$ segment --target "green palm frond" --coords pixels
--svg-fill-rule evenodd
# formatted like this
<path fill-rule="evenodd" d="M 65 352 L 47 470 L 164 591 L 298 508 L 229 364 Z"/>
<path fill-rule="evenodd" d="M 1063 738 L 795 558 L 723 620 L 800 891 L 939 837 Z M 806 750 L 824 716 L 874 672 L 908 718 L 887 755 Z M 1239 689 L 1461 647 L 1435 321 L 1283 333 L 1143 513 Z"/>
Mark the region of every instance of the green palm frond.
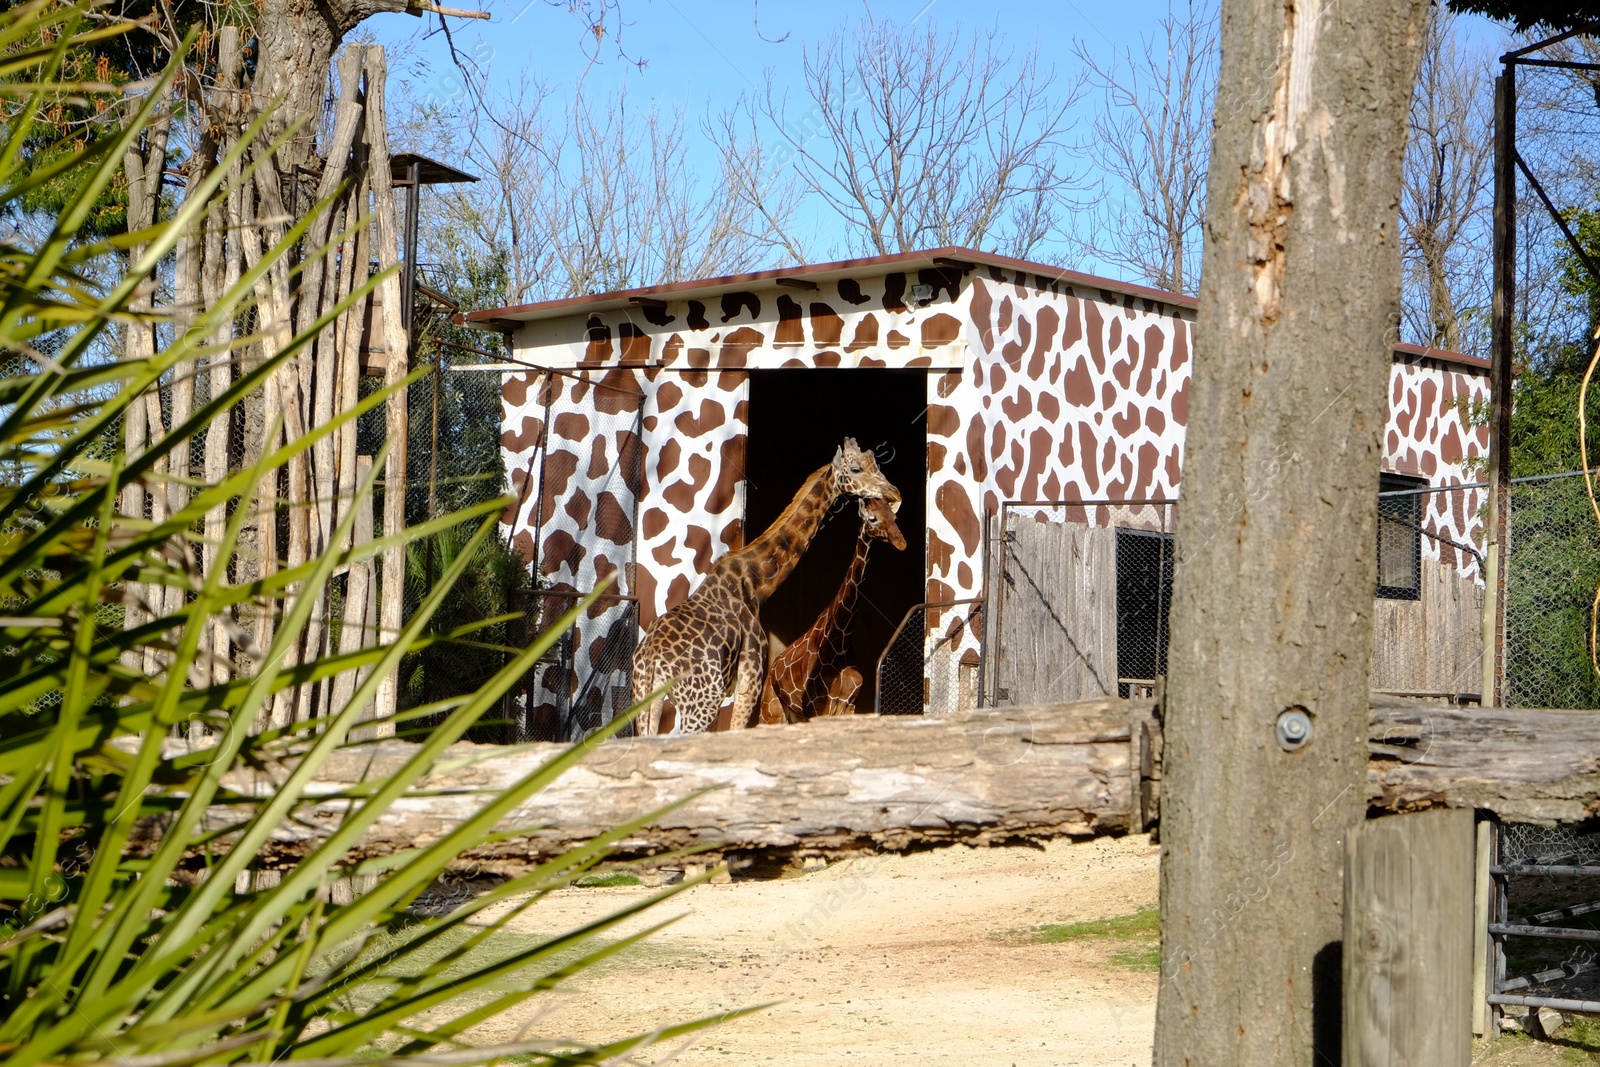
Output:
<path fill-rule="evenodd" d="M 93 208 L 116 178 L 124 150 L 157 113 L 182 68 L 182 54 L 157 78 L 134 118 L 78 149 L 30 155 L 20 149 L 72 46 L 105 37 L 69 5 L 35 0 L 0 13 L 0 94 L 14 102 L 0 148 L 0 212 L 24 211 L 30 194 L 48 184 L 63 197 L 58 213 L 38 241 L 0 243 L 0 393 L 0 1057 L 11 1067 L 96 1063 L 191 1065 L 291 1060 L 322 1065 L 440 1056 L 466 1065 L 514 1054 L 529 1063 L 595 1063 L 708 1023 L 703 1019 L 594 1047 L 551 1039 L 472 1050 L 471 1029 L 635 943 L 649 931 L 616 938 L 614 929 L 692 882 L 643 898 L 607 917 L 482 963 L 480 950 L 505 934 L 506 922 L 593 868 L 659 812 L 543 863 L 447 916 L 407 911 L 463 852 L 506 838 L 505 823 L 522 804 L 629 722 L 629 715 L 528 773 L 429 845 L 357 865 L 347 858 L 369 829 L 429 775 L 453 765 L 448 748 L 492 710 L 594 598 L 524 649 L 506 644 L 500 607 L 461 615 L 450 592 L 477 572 L 516 565 L 496 539 L 501 500 L 489 500 L 388 536 L 354 544 L 351 507 L 330 543 L 350 546 L 257 578 L 239 578 L 246 524 L 279 471 L 425 373 L 388 386 L 209 485 L 191 484 L 172 514 L 153 519 L 118 513 L 125 487 L 161 488 L 160 460 L 230 411 L 383 279 L 358 286 L 268 359 L 243 364 L 233 383 L 131 460 L 114 443 L 122 415 L 164 381 L 249 349 L 260 339 L 241 332 L 264 278 L 325 251 L 303 247 L 325 205 L 316 206 L 150 358 L 112 360 L 98 354 L 119 323 L 159 321 L 162 311 L 133 312 L 136 291 L 235 180 L 251 182 L 272 157 L 256 123 L 163 222 L 139 234 L 99 237 Z M 492 648 L 481 686 L 421 702 L 398 719 L 428 724 L 399 769 L 342 791 L 343 818 L 273 885 L 247 892 L 261 853 L 287 825 L 330 797 L 313 786 L 319 770 L 359 734 L 380 682 L 436 648 Z M 395 639 L 356 651 L 291 663 L 288 653 L 341 572 L 431 543 L 430 582 Z M 250 668 L 224 682 L 212 682 L 202 638 L 215 620 L 267 612 L 277 621 Z M 354 693 L 322 718 L 265 729 L 263 713 L 281 693 L 345 675 Z M 181 591 L 151 620 L 125 626 L 122 606 L 132 585 Z M 348 903 L 331 903 L 329 886 L 357 874 L 377 884 Z M 404 935 L 376 966 L 370 947 L 404 917 Z M 127 258 L 126 269 L 101 284 L 94 266 L 109 256 Z M 205 517 L 228 515 L 220 542 L 205 544 Z M 249 785 L 260 768 L 275 769 L 270 793 Z M 381 456 L 356 498 L 371 501 Z M 195 562 L 208 550 L 217 560 L 203 574 Z"/>

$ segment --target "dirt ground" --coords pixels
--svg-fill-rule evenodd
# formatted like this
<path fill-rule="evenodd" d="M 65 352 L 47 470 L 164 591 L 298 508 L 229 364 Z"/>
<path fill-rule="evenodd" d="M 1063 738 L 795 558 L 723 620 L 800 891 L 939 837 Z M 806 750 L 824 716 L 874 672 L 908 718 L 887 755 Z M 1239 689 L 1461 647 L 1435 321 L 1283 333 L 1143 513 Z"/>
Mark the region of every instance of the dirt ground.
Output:
<path fill-rule="evenodd" d="M 581 975 L 561 1000 L 544 997 L 541 1017 L 500 1017 L 481 1036 L 510 1041 L 530 1021 L 540 1035 L 602 1040 L 743 1006 L 775 1002 L 768 1010 L 725 1023 L 687 1042 L 640 1057 L 648 1062 L 693 1065 L 731 1063 L 939 1065 L 980 1063 L 1024 1067 L 1150 1064 L 1157 974 L 1129 964 L 1127 942 L 1111 937 L 1076 937 L 1059 943 L 1032 943 L 1027 932 L 1038 926 L 1129 915 L 1157 901 L 1158 850 L 1143 836 L 1026 848 L 952 849 L 843 862 L 786 879 L 697 886 L 665 905 L 650 921 L 681 913 L 684 919 L 654 935 L 640 952 Z M 578 925 L 652 891 L 641 887 L 565 889 L 516 919 L 523 935 L 551 934 Z"/>

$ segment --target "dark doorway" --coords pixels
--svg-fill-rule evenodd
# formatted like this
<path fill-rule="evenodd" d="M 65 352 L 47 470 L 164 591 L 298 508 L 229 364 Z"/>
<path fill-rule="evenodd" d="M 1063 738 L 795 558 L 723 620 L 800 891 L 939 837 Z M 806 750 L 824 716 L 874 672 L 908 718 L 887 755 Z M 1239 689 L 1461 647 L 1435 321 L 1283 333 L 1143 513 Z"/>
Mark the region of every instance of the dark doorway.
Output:
<path fill-rule="evenodd" d="M 927 372 L 867 369 L 751 370 L 746 473 L 746 542 L 755 538 L 775 520 L 812 472 L 830 460 L 845 437 L 854 437 L 861 447 L 875 451 L 882 472 L 903 493 L 897 521 L 908 542 L 904 552 L 882 542 L 874 544 L 859 595 L 851 634 L 853 665 L 862 672 L 866 685 L 855 703 L 859 712 L 874 707 L 876 662 L 908 609 L 924 599 Z M 860 522 L 854 498 L 843 500 L 825 522 L 795 571 L 764 606 L 761 618 L 768 631 L 787 645 L 806 630 L 836 595 L 854 552 Z"/>

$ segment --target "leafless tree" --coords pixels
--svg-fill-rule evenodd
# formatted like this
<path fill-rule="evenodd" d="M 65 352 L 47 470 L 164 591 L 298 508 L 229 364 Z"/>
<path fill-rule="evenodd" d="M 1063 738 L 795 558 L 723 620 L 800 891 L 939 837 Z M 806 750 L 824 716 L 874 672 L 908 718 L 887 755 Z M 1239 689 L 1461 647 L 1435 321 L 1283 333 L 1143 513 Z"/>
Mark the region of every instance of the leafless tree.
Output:
<path fill-rule="evenodd" d="M 1098 96 L 1090 126 L 1092 137 L 1087 154 L 1111 187 L 1095 212 L 1083 240 L 1086 250 L 1102 262 L 1127 268 L 1155 288 L 1192 294 L 1197 290 L 1218 57 L 1218 20 L 1214 7 L 1190 2 L 1170 7 L 1157 32 L 1142 38 L 1139 50 L 1125 49 L 1108 57 L 1099 56 L 1082 40 L 1074 41 L 1073 52 L 1080 59 Z"/>
<path fill-rule="evenodd" d="M 1407 340 L 1444 349 L 1486 352 L 1489 293 L 1490 186 L 1492 175 L 1492 84 L 1487 56 L 1462 44 L 1454 27 L 1456 16 L 1436 7 L 1431 13 L 1416 90 L 1411 103 L 1410 132 L 1400 206 L 1403 265 L 1402 330 Z"/>
<path fill-rule="evenodd" d="M 470 234 L 481 251 L 504 258 L 508 302 L 568 296 L 753 269 L 769 254 L 774 228 L 748 200 L 724 194 L 742 161 L 723 159 L 721 180 L 706 181 L 693 164 L 689 127 L 682 112 L 633 108 L 625 92 L 595 101 L 579 87 L 570 101 L 561 100 L 549 87 L 525 81 L 506 95 L 473 99 L 477 123 L 440 122 L 420 109 L 407 129 L 434 131 L 434 151 L 449 152 L 484 179 L 480 184 L 454 187 L 432 207 L 434 229 Z"/>
<path fill-rule="evenodd" d="M 745 164 L 731 190 L 755 209 L 799 195 L 846 221 L 845 252 L 883 254 L 935 246 L 964 245 L 1025 257 L 1056 231 L 1061 211 L 1084 184 L 1069 166 L 1070 108 L 1082 94 L 1082 79 L 1060 83 L 1033 50 L 1014 57 L 995 30 L 943 37 L 936 28 L 903 25 L 869 16 L 803 52 L 801 94 L 794 100 L 778 90 L 771 70 L 763 93 L 747 97 L 710 127 L 729 162 Z M 797 258 L 817 244 L 785 226 L 783 243 Z M 739 148 L 766 141 L 778 146 L 768 153 Z"/>

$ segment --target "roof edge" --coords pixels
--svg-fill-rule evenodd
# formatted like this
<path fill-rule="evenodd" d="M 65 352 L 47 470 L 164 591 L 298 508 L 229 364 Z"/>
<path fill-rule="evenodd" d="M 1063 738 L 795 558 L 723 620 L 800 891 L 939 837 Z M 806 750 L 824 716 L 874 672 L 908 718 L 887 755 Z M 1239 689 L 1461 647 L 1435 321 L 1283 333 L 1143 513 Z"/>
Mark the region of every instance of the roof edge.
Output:
<path fill-rule="evenodd" d="M 1492 366 L 1490 359 L 1465 353 L 1406 343 L 1396 343 L 1394 347 L 1395 353 L 1459 364 L 1479 370 L 1489 370 Z"/>
<path fill-rule="evenodd" d="M 743 285 L 775 283 L 780 279 L 901 268 L 948 268 L 952 263 L 1012 270 L 1074 285 L 1132 296 L 1192 312 L 1199 302 L 1192 296 L 955 245 L 940 248 L 786 267 L 493 308 L 455 315 L 457 324 L 495 330 L 514 329 L 518 324 L 609 305 L 621 306 L 640 300 L 686 299 L 700 293 L 712 295 L 717 291 Z M 1483 370 L 1490 368 L 1490 360 L 1463 353 L 1398 342 L 1394 347 L 1395 354 L 1432 359 Z"/>
<path fill-rule="evenodd" d="M 876 269 L 949 267 L 949 261 L 1014 270 L 1088 288 L 1096 288 L 1150 300 L 1191 311 L 1198 305 L 1194 297 L 1129 282 L 1119 281 L 1036 262 L 955 246 L 779 268 L 688 281 L 669 283 L 481 310 L 462 315 L 463 323 L 505 324 L 550 317 L 602 304 L 625 303 L 637 299 L 687 298 L 698 292 L 708 292 L 734 286 L 774 282 L 781 278 L 801 278 L 821 274 L 845 274 Z"/>

